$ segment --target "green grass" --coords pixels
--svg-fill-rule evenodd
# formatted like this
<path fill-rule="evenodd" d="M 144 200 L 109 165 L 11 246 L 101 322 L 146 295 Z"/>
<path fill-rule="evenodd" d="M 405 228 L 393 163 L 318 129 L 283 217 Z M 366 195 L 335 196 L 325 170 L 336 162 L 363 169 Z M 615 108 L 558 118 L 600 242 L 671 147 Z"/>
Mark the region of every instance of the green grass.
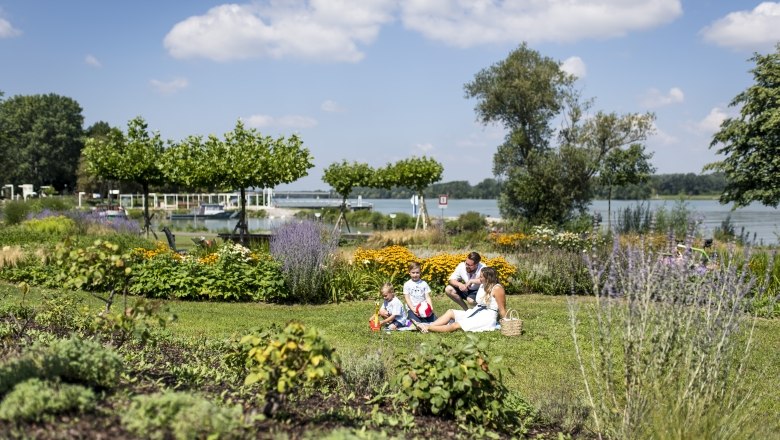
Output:
<path fill-rule="evenodd" d="M 504 337 L 498 331 L 480 334 L 489 344 L 488 352 L 493 356 L 502 356 L 501 365 L 512 371 L 505 371 L 504 379 L 509 387 L 520 392 L 545 415 L 564 425 L 577 423 L 582 417 L 582 382 L 573 346 L 566 298 L 540 295 L 517 295 L 508 297 L 508 307 L 516 309 L 523 320 L 523 334 L 519 337 Z M 334 305 L 310 306 L 289 306 L 249 303 L 213 303 L 168 301 L 169 308 L 179 318 L 166 329 L 172 336 L 189 339 L 223 339 L 235 334 L 241 334 L 252 328 L 285 323 L 293 319 L 318 328 L 343 357 L 354 357 L 382 350 L 385 357 L 414 355 L 418 343 L 439 338 L 466 340 L 463 332 L 443 335 L 421 334 L 414 332 L 372 333 L 368 327 L 368 318 L 374 312 L 373 300 Z M 760 319 L 756 323 L 752 353 L 747 371 L 746 383 L 756 398 L 756 406 L 751 413 L 752 422 L 767 429 L 771 435 L 780 438 L 780 388 L 776 384 L 780 369 L 780 321 Z M 6 284 L 0 284 L 0 304 L 19 300 L 18 289 Z M 434 301 L 434 309 L 440 313 L 455 304 L 447 299 L 438 296 Z M 75 293 L 97 310 L 102 307 L 101 302 L 82 292 Z M 40 296 L 41 289 L 32 289 L 27 299 L 27 304 L 34 304 Z M 589 304 L 592 298 L 579 297 L 578 301 Z M 116 305 L 121 308 L 121 298 Z"/>

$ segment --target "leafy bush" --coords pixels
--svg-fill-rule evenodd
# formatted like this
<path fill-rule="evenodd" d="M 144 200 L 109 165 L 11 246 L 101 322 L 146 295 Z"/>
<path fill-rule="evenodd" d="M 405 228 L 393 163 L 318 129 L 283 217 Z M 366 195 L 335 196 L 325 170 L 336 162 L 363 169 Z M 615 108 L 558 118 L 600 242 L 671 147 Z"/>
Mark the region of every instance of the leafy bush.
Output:
<path fill-rule="evenodd" d="M 88 290 L 101 291 L 123 291 L 129 282 L 131 271 L 129 266 L 130 254 L 122 252 L 119 245 L 104 240 L 95 240 L 91 246 L 83 248 L 72 248 L 66 243 L 58 246 L 56 254 L 56 265 L 60 267 L 59 281 L 66 287 Z"/>
<path fill-rule="evenodd" d="M 584 329 L 579 325 L 577 304 L 571 304 L 572 332 L 584 380 L 593 423 L 591 427 L 597 434 L 613 438 L 731 438 L 738 433 L 750 439 L 750 427 L 745 425 L 744 410 L 749 404 L 741 392 L 751 341 L 751 329 L 742 329 L 744 300 L 753 287 L 752 277 L 743 271 L 734 262 L 704 267 L 694 263 L 689 252 L 682 254 L 679 260 L 670 261 L 642 246 L 615 246 L 613 253 L 604 262 L 590 261 L 590 273 L 604 275 L 594 276 L 596 299 L 587 321 L 592 327 L 585 332 L 591 336 L 588 342 L 578 341 Z M 587 357 L 581 350 L 583 344 L 589 348 Z"/>
<path fill-rule="evenodd" d="M 459 215 L 456 220 L 451 220 L 446 222 L 446 226 L 448 230 L 456 233 L 465 232 L 475 232 L 484 231 L 487 226 L 487 220 L 483 215 L 475 211 L 469 211 Z"/>
<path fill-rule="evenodd" d="M 137 262 L 133 267 L 132 281 L 129 289 L 131 293 L 154 298 L 209 299 L 240 301 L 283 301 L 289 297 L 281 273 L 281 265 L 268 255 L 256 254 L 238 244 L 226 241 L 217 251 L 199 258 L 193 255 L 183 256 L 173 253 L 166 246 L 151 250 L 140 248 L 134 250 L 134 257 Z"/>
<path fill-rule="evenodd" d="M 247 385 L 258 384 L 269 402 L 266 412 L 271 414 L 277 405 L 285 400 L 286 395 L 292 392 L 302 392 L 340 374 L 339 359 L 334 350 L 321 336 L 317 329 L 309 328 L 298 322 L 290 322 L 283 330 L 277 332 L 275 328 L 256 334 L 250 334 L 243 337 L 240 342 L 248 347 L 247 362 L 250 372 L 245 381 Z"/>
<path fill-rule="evenodd" d="M 28 231 L 60 236 L 64 236 L 75 232 L 76 228 L 75 222 L 71 219 L 62 215 L 35 217 L 22 222 L 22 227 Z"/>
<path fill-rule="evenodd" d="M 15 225 L 20 223 L 27 218 L 27 216 L 31 211 L 31 206 L 27 203 L 23 201 L 11 201 L 6 203 L 4 207 L 5 223 L 8 225 Z"/>
<path fill-rule="evenodd" d="M 467 335 L 466 342 L 450 342 L 441 338 L 434 343 L 422 343 L 414 356 L 400 357 L 397 369 L 398 373 L 392 381 L 391 388 L 399 391 L 393 395 L 394 404 L 410 407 L 415 414 L 428 414 L 456 420 L 460 423 L 508 432 L 518 435 L 524 434 L 527 424 L 531 421 L 532 409 L 517 396 L 512 395 L 503 383 L 501 372 L 491 368 L 492 361 L 486 354 L 487 343 L 472 335 Z"/>
<path fill-rule="evenodd" d="M 324 285 L 325 278 L 323 268 L 329 264 L 337 247 L 338 238 L 331 235 L 323 225 L 319 223 L 304 220 L 299 222 L 287 222 L 276 228 L 270 242 L 270 251 L 272 256 L 281 263 L 283 276 L 293 301 L 304 303 L 319 303 L 327 301 L 330 297 L 329 292 L 325 292 Z"/>
<path fill-rule="evenodd" d="M 0 419 L 9 420 L 26 420 L 39 421 L 44 420 L 47 415 L 52 415 L 70 411 L 85 411 L 94 408 L 97 399 L 93 390 L 80 385 L 64 383 L 57 381 L 42 380 L 33 378 L 17 384 L 3 399 L 0 405 Z"/>
<path fill-rule="evenodd" d="M 377 271 L 365 268 L 364 265 L 341 259 L 335 259 L 325 272 L 326 277 L 324 282 L 326 291 L 330 292 L 330 301 L 336 303 L 347 301 L 363 300 L 376 297 L 377 293 L 388 277 Z"/>
<path fill-rule="evenodd" d="M 240 406 L 226 407 L 221 407 L 202 397 L 185 393 L 169 391 L 151 395 L 143 395 L 133 398 L 128 409 L 122 413 L 122 424 L 129 431 L 140 437 L 155 440 L 169 439 L 169 438 L 185 440 L 200 438 L 242 438 L 242 411 Z"/>
<path fill-rule="evenodd" d="M 0 365 L 0 394 L 4 393 L 22 381 L 32 378 L 39 378 L 47 380 L 60 380 L 71 383 L 79 383 L 87 386 L 101 388 L 113 388 L 118 382 L 122 366 L 121 357 L 113 351 L 96 342 L 82 339 L 77 337 L 73 337 L 69 339 L 57 339 L 49 344 L 37 343 L 21 356 L 10 360 Z"/>

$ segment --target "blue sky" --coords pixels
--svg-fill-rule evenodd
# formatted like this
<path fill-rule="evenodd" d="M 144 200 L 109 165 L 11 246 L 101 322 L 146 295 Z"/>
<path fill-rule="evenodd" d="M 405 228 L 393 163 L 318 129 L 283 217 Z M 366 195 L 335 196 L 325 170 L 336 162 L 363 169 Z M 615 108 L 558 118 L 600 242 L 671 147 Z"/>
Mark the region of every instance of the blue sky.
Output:
<path fill-rule="evenodd" d="M 82 105 L 86 127 L 100 120 L 125 129 L 128 121 L 139 114 L 166 139 L 180 140 L 189 135 L 222 135 L 232 129 L 239 118 L 268 136 L 299 134 L 316 161 L 309 175 L 284 189 L 327 189 L 321 178 L 324 167 L 344 159 L 380 166 L 411 156 L 429 155 L 444 164 L 444 181 L 467 180 L 473 184 L 492 176 L 492 158 L 505 133 L 500 126 L 480 126 L 474 114 L 475 101 L 464 98 L 463 87 L 478 71 L 502 60 L 524 41 L 545 56 L 561 61 L 566 70 L 576 75 L 583 96 L 595 98 L 594 110 L 622 113 L 653 111 L 657 116 L 656 133 L 647 143 L 658 173 L 700 172 L 703 165 L 718 159 L 708 145 L 721 120 L 738 112 L 727 104 L 752 83 L 750 56 L 755 52 L 769 54 L 780 39 L 780 2 L 701 0 L 275 0 L 240 3 L 209 1 L 0 0 L 0 91 L 10 96 L 53 93 L 73 98 Z"/>

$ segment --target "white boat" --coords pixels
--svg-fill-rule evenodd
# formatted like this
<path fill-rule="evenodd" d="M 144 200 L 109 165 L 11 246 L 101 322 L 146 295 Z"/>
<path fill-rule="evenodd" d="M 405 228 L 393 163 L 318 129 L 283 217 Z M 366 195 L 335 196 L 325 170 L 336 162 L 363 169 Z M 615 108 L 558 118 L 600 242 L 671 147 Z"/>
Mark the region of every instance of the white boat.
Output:
<path fill-rule="evenodd" d="M 238 213 L 238 211 L 232 211 L 225 210 L 223 204 L 201 204 L 199 208 L 194 209 L 191 213 L 183 214 L 171 214 L 169 218 L 172 220 L 185 220 L 208 219 L 227 219 L 235 217 Z"/>

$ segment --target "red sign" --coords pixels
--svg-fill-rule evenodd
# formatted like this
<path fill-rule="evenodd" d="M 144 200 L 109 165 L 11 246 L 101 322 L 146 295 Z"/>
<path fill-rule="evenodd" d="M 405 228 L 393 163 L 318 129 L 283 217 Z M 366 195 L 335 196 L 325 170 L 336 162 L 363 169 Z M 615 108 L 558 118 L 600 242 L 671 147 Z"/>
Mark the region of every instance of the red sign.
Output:
<path fill-rule="evenodd" d="M 440 208 L 445 207 L 447 206 L 448 202 L 448 195 L 440 195 L 439 197 L 439 201 L 438 203 Z"/>

